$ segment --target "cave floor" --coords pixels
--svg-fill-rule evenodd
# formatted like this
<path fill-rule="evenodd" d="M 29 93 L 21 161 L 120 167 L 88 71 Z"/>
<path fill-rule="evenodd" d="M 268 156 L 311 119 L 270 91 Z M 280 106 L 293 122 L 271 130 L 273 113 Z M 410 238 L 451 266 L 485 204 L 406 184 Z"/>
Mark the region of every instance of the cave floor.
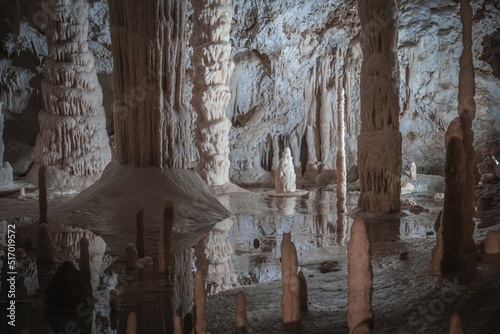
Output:
<path fill-rule="evenodd" d="M 232 213 L 233 225 L 227 236 L 233 248 L 232 265 L 238 284 L 233 288 L 207 297 L 207 315 L 209 333 L 235 333 L 234 320 L 235 296 L 240 289 L 246 293 L 247 333 L 289 333 L 281 323 L 281 276 L 279 248 L 283 232 L 291 231 L 298 255 L 299 265 L 307 280 L 309 301 L 307 310 L 303 310 L 301 326 L 293 331 L 304 333 L 347 333 L 347 245 L 352 218 L 348 216 L 337 216 L 335 191 L 311 189 L 308 194 L 300 197 L 282 198 L 240 193 L 221 197 L 221 201 Z M 485 256 L 478 253 L 463 269 L 443 277 L 434 277 L 431 272 L 431 250 L 435 243 L 434 222 L 442 204 L 433 199 L 433 193 L 413 193 L 402 197 L 412 200 L 425 209 L 418 214 L 404 211 L 405 215 L 379 217 L 366 217 L 371 244 L 374 281 L 373 304 L 376 333 L 448 333 L 450 313 L 458 312 L 462 318 L 465 333 L 500 333 L 500 258 L 496 256 Z M 170 275 L 156 274 L 156 265 L 139 270 L 125 270 L 122 257 L 114 254 L 104 262 L 113 263 L 102 275 L 103 280 L 94 295 L 96 301 L 93 310 L 74 313 L 52 313 L 43 311 L 43 291 L 47 283 L 47 271 L 55 269 L 51 264 L 37 267 L 33 260 L 20 260 L 17 288 L 17 332 L 24 326 L 30 327 L 32 333 L 124 333 L 127 314 L 132 310 L 138 315 L 138 333 L 172 333 L 172 301 L 179 303 L 179 291 L 192 291 L 192 281 L 181 283 Z M 28 224 L 36 219 L 36 202 L 32 200 L 22 201 L 11 198 L 0 202 L 0 213 L 4 222 L 13 221 Z M 476 219 L 475 241 L 479 244 L 489 230 L 499 230 L 500 215 L 490 214 L 486 220 Z M 111 314 L 107 301 L 111 287 L 120 290 L 120 311 Z M 356 206 L 357 192 L 350 192 L 346 202 L 349 211 Z M 5 287 L 2 280 L 2 305 L 5 305 Z M 250 189 L 255 193 L 261 194 L 268 189 Z M 321 273 L 320 267 L 327 268 L 331 271 Z"/>

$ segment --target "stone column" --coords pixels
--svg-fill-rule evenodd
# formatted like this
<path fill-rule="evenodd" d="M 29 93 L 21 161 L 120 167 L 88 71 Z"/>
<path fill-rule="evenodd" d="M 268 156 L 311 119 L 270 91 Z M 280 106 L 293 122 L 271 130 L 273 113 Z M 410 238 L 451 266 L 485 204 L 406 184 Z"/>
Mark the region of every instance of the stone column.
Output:
<path fill-rule="evenodd" d="M 111 151 L 107 134 L 105 112 L 102 104 L 103 100 L 102 90 L 98 80 L 93 55 L 89 50 L 87 41 L 88 29 L 88 3 L 84 0 L 65 1 L 61 0 L 47 1 L 43 6 L 48 16 L 47 33 L 48 55 L 44 63 L 45 80 L 41 82 L 45 109 L 40 112 L 39 117 L 40 132 L 37 138 L 35 149 L 35 166 L 31 175 L 36 178 L 36 166 L 47 166 L 47 186 L 80 190 L 87 187 L 97 180 L 111 159 Z"/>
<path fill-rule="evenodd" d="M 363 53 L 360 88 L 361 92 L 361 127 L 358 139 L 358 163 L 360 182 L 360 194 L 358 206 L 365 211 L 391 213 L 400 211 L 401 173 L 402 160 L 401 155 L 401 148 L 402 138 L 399 129 L 399 80 L 396 51 L 397 41 L 397 9 L 395 0 L 359 0 L 358 8 L 361 24 L 361 45 Z"/>
<path fill-rule="evenodd" d="M 196 132 L 197 144 L 200 155 L 200 161 L 198 167 L 198 172 L 208 185 L 222 185 L 229 182 L 229 148 L 228 135 L 232 123 L 226 118 L 226 110 L 230 97 L 230 93 L 228 85 L 234 64 L 230 58 L 231 46 L 229 42 L 230 38 L 231 18 L 232 17 L 230 0 L 193 0 L 193 20 L 194 24 L 192 38 L 192 44 L 194 48 L 193 60 L 194 72 L 192 103 L 198 115 Z"/>
<path fill-rule="evenodd" d="M 195 160 L 192 148 L 191 128 L 193 120 L 188 110 L 183 104 L 183 81 L 185 72 L 187 1 L 181 0 L 158 0 L 146 1 L 124 0 L 108 0 L 109 8 L 114 66 L 114 110 L 115 138 L 117 158 L 121 164 L 133 164 L 138 167 L 155 166 L 169 168 L 190 168 Z"/>

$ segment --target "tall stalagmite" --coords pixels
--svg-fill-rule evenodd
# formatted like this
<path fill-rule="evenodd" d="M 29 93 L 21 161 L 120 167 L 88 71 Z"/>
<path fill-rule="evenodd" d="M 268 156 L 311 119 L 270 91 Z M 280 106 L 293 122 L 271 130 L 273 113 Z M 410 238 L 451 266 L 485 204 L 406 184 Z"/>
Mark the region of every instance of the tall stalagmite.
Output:
<path fill-rule="evenodd" d="M 231 14 L 231 0 L 192 0 L 194 12 L 193 17 L 194 24 L 192 38 L 192 44 L 194 48 L 193 65 L 195 70 L 192 100 L 193 106 L 198 115 L 198 119 L 196 132 L 198 149 L 200 153 L 200 161 L 198 167 L 198 172 L 209 186 L 216 185 L 222 185 L 229 182 L 229 148 L 228 135 L 232 123 L 226 118 L 226 110 L 230 97 L 228 83 L 235 64 L 230 60 L 231 46 L 229 42 L 232 12 Z"/>
<path fill-rule="evenodd" d="M 402 160 L 401 155 L 401 148 L 402 138 L 399 129 L 399 80 L 396 51 L 397 41 L 397 8 L 395 0 L 358 0 L 358 7 L 361 24 L 361 45 L 363 53 L 360 88 L 361 92 L 361 128 L 358 140 L 358 160 L 360 184 L 360 194 L 358 206 L 365 211 L 391 213 L 400 211 L 401 173 Z"/>
<path fill-rule="evenodd" d="M 475 200 L 475 178 L 473 169 L 475 160 L 475 153 L 473 145 L 474 137 L 474 133 L 472 129 L 472 123 L 475 117 L 476 111 L 476 107 L 474 98 L 475 94 L 475 80 L 472 50 L 472 26 L 473 12 L 468 0 L 461 0 L 460 10 L 460 14 L 462 25 L 462 34 L 463 50 L 459 61 L 460 65 L 458 93 L 458 112 L 463 134 L 463 144 L 465 152 L 465 183 L 462 201 L 462 210 L 464 222 L 463 233 L 461 238 L 462 248 L 463 252 L 475 251 L 475 245 L 473 237 L 475 226 L 473 219 L 475 212 L 474 202 Z"/>
<path fill-rule="evenodd" d="M 93 55 L 89 50 L 87 41 L 88 29 L 88 3 L 84 0 L 55 0 L 46 2 L 43 6 L 48 16 L 47 33 L 48 53 L 44 69 L 45 79 L 42 83 L 42 92 L 45 108 L 39 115 L 40 132 L 37 138 L 35 149 L 35 166 L 47 166 L 47 186 L 80 190 L 87 187 L 97 180 L 111 159 L 111 151 L 107 134 L 102 90 L 98 80 Z"/>
<path fill-rule="evenodd" d="M 109 0 L 110 19 L 114 66 L 114 106 L 115 140 L 117 157 L 121 164 L 133 164 L 138 167 L 154 166 L 172 168 L 190 168 L 195 159 L 191 147 L 191 130 L 192 120 L 189 112 L 183 104 L 182 94 L 186 55 L 186 15 L 187 1 L 181 0 L 155 0 L 151 1 L 117 0 Z"/>

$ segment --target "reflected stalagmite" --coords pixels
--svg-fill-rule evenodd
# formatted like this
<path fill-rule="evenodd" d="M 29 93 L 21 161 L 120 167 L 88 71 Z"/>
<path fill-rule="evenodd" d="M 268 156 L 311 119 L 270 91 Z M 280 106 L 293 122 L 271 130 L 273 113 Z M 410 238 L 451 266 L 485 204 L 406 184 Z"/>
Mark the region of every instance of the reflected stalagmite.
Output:
<path fill-rule="evenodd" d="M 348 324 L 350 333 L 361 332 L 366 332 L 365 330 L 361 331 L 362 328 L 368 328 L 370 333 L 373 326 L 373 320 L 374 316 L 371 304 L 373 289 L 373 277 L 371 259 L 370 243 L 365 223 L 363 219 L 357 218 L 352 226 L 350 239 L 348 249 L 348 287 L 349 291 L 348 302 Z"/>
<path fill-rule="evenodd" d="M 198 270 L 195 275 L 194 301 L 195 307 L 195 330 L 196 334 L 207 334 L 207 327 L 208 323 L 205 315 L 206 303 L 206 292 L 205 285 L 203 277 L 203 272 L 200 270 Z"/>
<path fill-rule="evenodd" d="M 400 211 L 401 171 L 402 160 L 401 153 L 402 138 L 399 129 L 399 78 L 396 51 L 398 33 L 396 24 L 397 20 L 397 6 L 395 0 L 358 0 L 358 8 L 361 25 L 361 45 L 363 53 L 360 88 L 361 92 L 361 129 L 358 138 L 358 165 L 360 185 L 360 194 L 358 206 L 365 211 L 374 212 L 394 213 Z"/>
<path fill-rule="evenodd" d="M 56 255 L 56 251 L 49 228 L 48 224 L 41 224 L 38 228 L 38 232 L 37 255 L 37 262 L 44 263 L 56 262 L 57 260 Z"/>
<path fill-rule="evenodd" d="M 158 255 L 158 271 L 163 274 L 167 274 L 169 269 L 170 253 L 170 238 L 172 229 L 174 222 L 174 204 L 170 201 L 166 201 L 164 209 L 162 231 L 161 229 L 160 237 Z"/>
<path fill-rule="evenodd" d="M 142 209 L 137 212 L 136 217 L 136 227 L 137 231 L 136 240 L 136 246 L 138 254 L 138 258 L 141 259 L 145 257 L 145 253 L 144 232 L 144 210 Z"/>
<path fill-rule="evenodd" d="M 47 214 L 48 210 L 47 191 L 46 174 L 46 168 L 45 166 L 41 166 L 38 171 L 39 194 L 39 214 L 40 216 L 39 220 L 39 224 L 48 224 L 48 218 Z"/>

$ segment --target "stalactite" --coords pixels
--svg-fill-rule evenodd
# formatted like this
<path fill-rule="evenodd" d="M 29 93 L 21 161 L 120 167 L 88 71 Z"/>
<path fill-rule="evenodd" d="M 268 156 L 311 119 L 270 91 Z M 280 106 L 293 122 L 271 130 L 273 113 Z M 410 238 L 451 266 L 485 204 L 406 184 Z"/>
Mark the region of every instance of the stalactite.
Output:
<path fill-rule="evenodd" d="M 111 159 L 111 151 L 106 130 L 105 112 L 102 103 L 103 98 L 101 88 L 99 84 L 93 55 L 88 51 L 87 37 L 88 31 L 88 3 L 83 0 L 68 1 L 56 0 L 44 4 L 44 8 L 48 16 L 47 35 L 49 54 L 45 61 L 45 79 L 42 83 L 42 92 L 45 108 L 39 115 L 40 130 L 35 148 L 35 166 L 46 166 L 51 169 L 47 182 L 50 187 L 55 186 L 82 189 L 97 180 Z M 58 175 L 62 175 L 74 181 L 62 185 Z"/>
<path fill-rule="evenodd" d="M 361 327 L 367 327 L 370 334 L 373 327 L 373 319 L 374 317 L 371 304 L 373 289 L 373 277 L 371 261 L 370 243 L 367 232 L 366 225 L 363 219 L 357 218 L 351 229 L 351 233 L 348 248 L 348 287 L 349 291 L 348 300 L 348 320 L 349 332 L 353 333 Z"/>
<path fill-rule="evenodd" d="M 109 7 L 114 65 L 114 108 L 115 140 L 118 161 L 123 164 L 132 164 L 143 167 L 152 166 L 171 168 L 190 168 L 195 159 L 192 151 L 191 138 L 192 119 L 190 113 L 183 105 L 183 78 L 185 73 L 187 1 L 181 0 L 155 0 L 151 2 L 109 0 Z"/>
<path fill-rule="evenodd" d="M 338 119 L 337 123 L 338 127 L 337 154 L 336 161 L 337 189 L 337 213 L 345 213 L 346 211 L 347 176 L 346 169 L 345 134 L 345 104 L 343 84 L 341 84 L 339 88 L 337 115 Z M 339 79 L 339 83 L 341 80 L 344 84 L 345 81 Z"/>
<path fill-rule="evenodd" d="M 228 136 L 231 123 L 226 116 L 226 110 L 230 97 L 228 83 L 235 64 L 230 60 L 231 46 L 229 42 L 231 23 L 231 5 L 230 0 L 192 0 L 194 12 L 193 17 L 194 27 L 193 25 L 192 44 L 194 49 L 193 60 L 193 66 L 195 71 L 192 100 L 193 106 L 198 115 L 196 133 L 198 149 L 200 153 L 200 161 L 198 167 L 198 172 L 209 185 L 220 185 L 229 182 L 229 147 Z"/>
<path fill-rule="evenodd" d="M 397 32 L 396 24 L 397 8 L 394 0 L 359 0 L 358 8 L 361 25 L 361 45 L 363 53 L 360 88 L 361 92 L 361 129 L 358 138 L 358 164 L 360 183 L 360 195 L 358 205 L 363 211 L 392 213 L 400 211 L 401 173 L 401 148 L 402 138 L 399 129 L 399 82 L 396 52 Z"/>

